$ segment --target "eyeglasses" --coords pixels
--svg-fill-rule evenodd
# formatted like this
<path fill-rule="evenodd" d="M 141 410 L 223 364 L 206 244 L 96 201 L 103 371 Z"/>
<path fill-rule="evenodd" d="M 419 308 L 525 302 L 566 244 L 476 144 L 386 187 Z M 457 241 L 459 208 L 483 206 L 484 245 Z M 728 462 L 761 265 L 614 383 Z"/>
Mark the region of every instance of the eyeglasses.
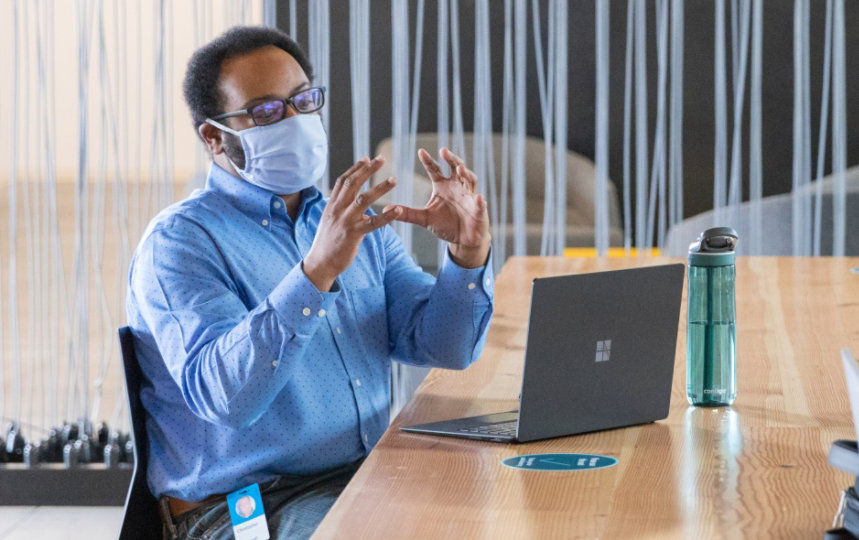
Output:
<path fill-rule="evenodd" d="M 292 107 L 295 111 L 301 114 L 314 113 L 323 107 L 325 87 L 311 87 L 283 100 L 275 100 L 267 101 L 247 109 L 222 114 L 212 117 L 213 121 L 241 115 L 250 115 L 257 126 L 263 126 L 277 122 L 285 118 L 288 105 Z"/>

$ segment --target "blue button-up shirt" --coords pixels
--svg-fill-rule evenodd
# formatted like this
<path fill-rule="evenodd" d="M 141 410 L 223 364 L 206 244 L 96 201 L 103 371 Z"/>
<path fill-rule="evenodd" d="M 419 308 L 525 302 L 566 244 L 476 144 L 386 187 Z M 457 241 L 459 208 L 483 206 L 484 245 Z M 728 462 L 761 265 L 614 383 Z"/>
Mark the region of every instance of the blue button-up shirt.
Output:
<path fill-rule="evenodd" d="M 156 215 L 144 234 L 131 264 L 127 314 L 145 381 L 140 396 L 146 409 L 150 451 L 148 479 L 151 492 L 193 501 L 285 474 L 312 474 L 365 457 L 386 429 L 389 417 L 391 360 L 417 365 L 464 369 L 479 356 L 491 315 L 494 279 L 490 265 L 467 270 L 446 259 L 436 279 L 420 270 L 389 226 L 366 235 L 351 266 L 339 276 L 331 292 L 319 292 L 304 274 L 300 263 L 310 248 L 326 203 L 315 188 L 305 189 L 295 222 L 287 214 L 283 201 L 274 194 L 235 177 L 213 164 L 205 188 Z"/>

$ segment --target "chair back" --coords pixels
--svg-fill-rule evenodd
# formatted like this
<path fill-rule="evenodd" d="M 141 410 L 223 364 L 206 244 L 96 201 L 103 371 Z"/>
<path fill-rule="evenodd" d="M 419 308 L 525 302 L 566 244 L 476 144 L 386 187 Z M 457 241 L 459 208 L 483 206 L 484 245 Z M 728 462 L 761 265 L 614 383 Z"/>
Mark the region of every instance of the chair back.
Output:
<path fill-rule="evenodd" d="M 149 491 L 147 480 L 148 444 L 145 423 L 146 413 L 140 400 L 140 390 L 143 380 L 143 375 L 136 357 L 132 333 L 129 327 L 122 327 L 118 331 L 126 385 L 128 405 L 131 417 L 132 430 L 131 434 L 134 450 L 134 465 L 132 479 L 126 499 L 122 525 L 119 535 L 120 540 L 137 540 L 160 539 L 162 535 L 157 499 Z"/>

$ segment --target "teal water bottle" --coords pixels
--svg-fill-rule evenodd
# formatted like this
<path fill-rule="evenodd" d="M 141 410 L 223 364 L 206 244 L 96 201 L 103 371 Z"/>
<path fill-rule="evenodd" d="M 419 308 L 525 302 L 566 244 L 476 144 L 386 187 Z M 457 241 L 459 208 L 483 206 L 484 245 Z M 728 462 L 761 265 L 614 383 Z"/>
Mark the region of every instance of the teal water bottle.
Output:
<path fill-rule="evenodd" d="M 689 248 L 688 261 L 687 370 L 687 398 L 693 406 L 720 406 L 731 405 L 736 397 L 736 351 L 735 248 L 738 238 L 737 233 L 730 227 L 719 227 L 705 230 Z"/>

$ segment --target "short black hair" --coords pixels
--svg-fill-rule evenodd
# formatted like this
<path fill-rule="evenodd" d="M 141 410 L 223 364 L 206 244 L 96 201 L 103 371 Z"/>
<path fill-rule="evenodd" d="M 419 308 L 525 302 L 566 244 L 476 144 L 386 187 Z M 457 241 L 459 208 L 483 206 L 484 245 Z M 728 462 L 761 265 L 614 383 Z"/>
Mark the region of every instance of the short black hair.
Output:
<path fill-rule="evenodd" d="M 310 81 L 313 77 L 312 67 L 303 50 L 289 35 L 275 28 L 259 26 L 234 26 L 218 37 L 195 51 L 188 63 L 183 84 L 184 96 L 190 111 L 195 131 L 208 118 L 221 113 L 222 99 L 217 85 L 223 62 L 228 59 L 246 54 L 267 46 L 275 46 L 290 54 L 298 63 Z"/>

